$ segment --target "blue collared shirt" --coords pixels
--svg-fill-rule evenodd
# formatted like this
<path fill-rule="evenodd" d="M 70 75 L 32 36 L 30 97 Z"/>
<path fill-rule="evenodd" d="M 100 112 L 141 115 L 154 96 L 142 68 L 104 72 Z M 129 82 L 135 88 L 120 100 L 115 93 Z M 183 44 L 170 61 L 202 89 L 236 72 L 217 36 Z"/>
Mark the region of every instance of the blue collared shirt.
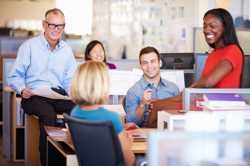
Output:
<path fill-rule="evenodd" d="M 147 81 L 146 81 L 143 76 L 135 85 L 128 90 L 126 97 L 125 105 L 126 117 L 126 121 L 129 122 L 133 122 L 137 124 L 138 126 L 143 127 L 144 123 L 148 116 L 148 112 L 144 110 L 144 114 L 143 118 L 138 118 L 136 115 L 136 109 L 137 107 L 140 103 L 142 99 L 144 91 L 149 88 L 152 89 L 152 99 L 161 99 L 175 96 L 179 94 L 179 90 L 177 86 L 173 83 L 162 78 L 161 79 L 157 87 L 153 86 Z"/>
<path fill-rule="evenodd" d="M 12 70 L 8 76 L 8 83 L 19 95 L 25 87 L 32 89 L 35 89 L 41 87 L 56 87 L 60 86 L 66 90 L 69 94 L 69 89 L 71 80 L 74 72 L 76 68 L 76 61 L 73 55 L 72 49 L 63 41 L 61 39 L 53 50 L 50 49 L 50 46 L 43 34 L 23 42 L 18 51 L 16 60 Z"/>

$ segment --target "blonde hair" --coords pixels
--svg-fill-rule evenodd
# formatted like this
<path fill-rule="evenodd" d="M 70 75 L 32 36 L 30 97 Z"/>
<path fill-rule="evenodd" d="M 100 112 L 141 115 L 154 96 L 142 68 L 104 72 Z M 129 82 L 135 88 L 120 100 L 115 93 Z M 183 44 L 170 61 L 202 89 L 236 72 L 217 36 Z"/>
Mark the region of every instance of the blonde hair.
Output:
<path fill-rule="evenodd" d="M 70 94 L 73 101 L 74 102 L 79 105 L 87 105 L 104 104 L 106 103 L 108 98 L 109 80 L 109 76 L 107 67 L 105 63 L 101 62 L 91 61 L 86 62 L 86 63 L 79 65 L 76 71 L 72 80 L 72 82 Z"/>

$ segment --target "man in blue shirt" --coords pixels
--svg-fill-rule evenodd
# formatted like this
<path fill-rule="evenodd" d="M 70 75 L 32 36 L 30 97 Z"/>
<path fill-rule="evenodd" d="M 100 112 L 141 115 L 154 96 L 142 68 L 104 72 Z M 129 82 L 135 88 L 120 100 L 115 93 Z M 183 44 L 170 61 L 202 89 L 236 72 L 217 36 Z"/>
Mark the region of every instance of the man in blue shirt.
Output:
<path fill-rule="evenodd" d="M 143 72 L 142 78 L 133 86 L 128 90 L 125 101 L 126 121 L 129 122 L 135 122 L 138 126 L 143 127 L 146 125 L 148 118 L 149 112 L 148 112 L 150 104 L 154 100 L 166 98 L 175 96 L 179 94 L 179 89 L 175 84 L 160 77 L 160 55 L 158 51 L 153 47 L 145 47 L 140 51 L 139 58 L 140 66 Z"/>
<path fill-rule="evenodd" d="M 39 36 L 29 39 L 21 45 L 18 51 L 16 61 L 12 70 L 8 78 L 9 85 L 15 90 L 17 94 L 21 95 L 22 99 L 21 105 L 25 112 L 29 114 L 33 114 L 39 117 L 40 125 L 40 147 L 39 145 L 40 152 L 41 166 L 46 165 L 46 134 L 44 129 L 44 125 L 56 125 L 56 114 L 65 112 L 69 113 L 74 106 L 74 103 L 70 100 L 65 100 L 45 97 L 35 93 L 38 88 L 52 89 L 64 95 L 69 94 L 70 82 L 76 67 L 76 62 L 71 48 L 61 39 L 65 25 L 65 20 L 63 12 L 59 9 L 55 8 L 48 10 L 45 14 L 45 18 L 42 25 L 43 25 L 44 33 Z"/>

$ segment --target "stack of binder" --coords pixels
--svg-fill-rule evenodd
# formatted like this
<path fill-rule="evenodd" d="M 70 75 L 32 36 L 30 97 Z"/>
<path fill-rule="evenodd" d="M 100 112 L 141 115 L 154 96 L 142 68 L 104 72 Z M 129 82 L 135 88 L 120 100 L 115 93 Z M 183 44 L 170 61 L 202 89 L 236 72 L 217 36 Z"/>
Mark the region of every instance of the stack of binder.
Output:
<path fill-rule="evenodd" d="M 230 93 L 207 93 L 209 94 L 204 94 L 203 99 L 205 100 L 200 104 L 202 105 L 204 109 L 213 110 L 250 110 L 250 106 L 246 103 L 244 99 L 241 95 Z"/>

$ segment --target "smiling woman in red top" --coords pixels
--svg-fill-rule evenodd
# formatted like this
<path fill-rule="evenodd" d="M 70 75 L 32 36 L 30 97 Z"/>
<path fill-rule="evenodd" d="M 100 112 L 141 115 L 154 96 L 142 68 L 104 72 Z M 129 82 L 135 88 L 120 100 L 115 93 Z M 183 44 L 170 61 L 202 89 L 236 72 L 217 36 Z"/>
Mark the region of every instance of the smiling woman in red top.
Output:
<path fill-rule="evenodd" d="M 238 41 L 233 23 L 233 19 L 229 12 L 224 9 L 219 8 L 213 9 L 206 12 L 204 16 L 203 31 L 206 41 L 213 50 L 208 56 L 200 80 L 192 84 L 191 87 L 198 88 L 240 88 L 241 78 L 242 73 L 244 64 L 244 57 L 243 52 L 240 46 Z"/>

